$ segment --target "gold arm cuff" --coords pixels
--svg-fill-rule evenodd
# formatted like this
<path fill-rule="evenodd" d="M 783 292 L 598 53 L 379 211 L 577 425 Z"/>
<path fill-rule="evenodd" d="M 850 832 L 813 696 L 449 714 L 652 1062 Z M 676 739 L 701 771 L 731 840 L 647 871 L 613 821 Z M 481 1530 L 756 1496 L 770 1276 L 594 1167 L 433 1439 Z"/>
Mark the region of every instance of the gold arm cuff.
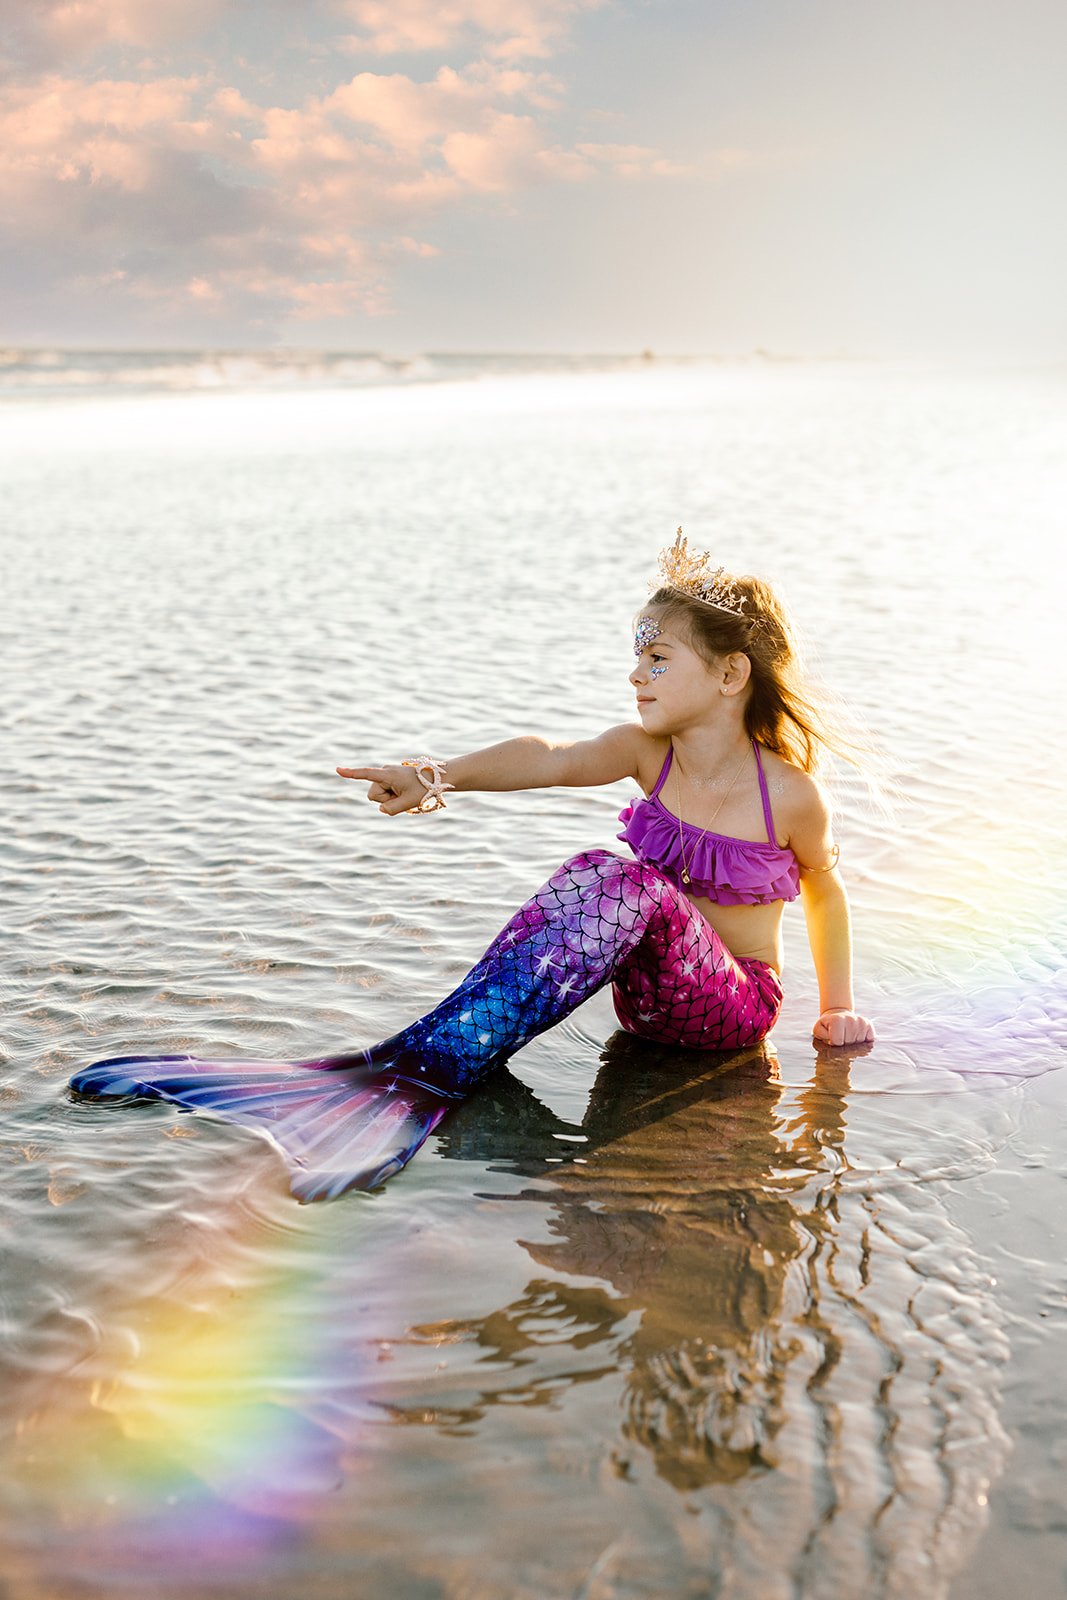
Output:
<path fill-rule="evenodd" d="M 825 866 L 817 868 L 805 866 L 801 867 L 802 872 L 815 874 L 828 872 L 833 870 L 837 867 L 840 857 L 840 847 L 835 843 L 832 848 L 832 857 L 830 862 Z"/>

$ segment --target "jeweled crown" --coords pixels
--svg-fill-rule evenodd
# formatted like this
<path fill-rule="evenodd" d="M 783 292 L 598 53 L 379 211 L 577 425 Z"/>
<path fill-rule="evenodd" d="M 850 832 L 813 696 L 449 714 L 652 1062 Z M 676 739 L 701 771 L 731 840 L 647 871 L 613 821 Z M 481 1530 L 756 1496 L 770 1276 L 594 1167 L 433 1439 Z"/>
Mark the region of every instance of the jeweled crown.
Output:
<path fill-rule="evenodd" d="M 662 549 L 659 558 L 659 571 L 666 585 L 702 602 L 739 617 L 745 617 L 743 597 L 738 591 L 735 583 L 722 566 L 709 570 L 710 552 L 691 552 L 679 526 L 673 547 Z M 656 580 L 652 580 L 650 587 L 656 587 Z"/>

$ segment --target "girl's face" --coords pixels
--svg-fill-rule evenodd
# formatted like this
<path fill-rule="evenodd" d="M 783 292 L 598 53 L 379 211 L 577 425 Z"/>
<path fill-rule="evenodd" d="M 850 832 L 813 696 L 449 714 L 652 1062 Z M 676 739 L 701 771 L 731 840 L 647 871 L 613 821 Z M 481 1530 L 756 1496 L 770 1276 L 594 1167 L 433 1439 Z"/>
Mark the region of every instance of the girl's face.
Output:
<path fill-rule="evenodd" d="M 675 733 L 706 720 L 720 701 L 722 677 L 697 654 L 674 626 L 662 629 L 655 613 L 649 612 L 639 618 L 635 629 L 634 652 L 638 660 L 628 679 L 636 691 L 638 715 L 645 730 L 656 735 Z"/>

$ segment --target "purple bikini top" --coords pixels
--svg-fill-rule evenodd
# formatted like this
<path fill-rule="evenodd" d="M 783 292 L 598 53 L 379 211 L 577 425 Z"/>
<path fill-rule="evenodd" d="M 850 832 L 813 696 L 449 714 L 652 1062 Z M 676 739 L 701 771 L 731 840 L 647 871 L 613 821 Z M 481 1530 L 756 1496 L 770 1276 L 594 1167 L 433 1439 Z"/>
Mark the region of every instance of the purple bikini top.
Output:
<path fill-rule="evenodd" d="M 625 828 L 617 837 L 629 844 L 637 858 L 657 867 L 684 892 L 723 905 L 764 904 L 795 899 L 799 893 L 799 867 L 793 850 L 777 845 L 765 774 L 758 744 L 753 740 L 768 841 L 744 840 L 713 833 L 681 821 L 665 808 L 658 796 L 673 762 L 673 746 L 668 753 L 653 791 L 648 797 L 637 797 L 618 815 Z M 690 884 L 682 885 L 683 844 Z"/>

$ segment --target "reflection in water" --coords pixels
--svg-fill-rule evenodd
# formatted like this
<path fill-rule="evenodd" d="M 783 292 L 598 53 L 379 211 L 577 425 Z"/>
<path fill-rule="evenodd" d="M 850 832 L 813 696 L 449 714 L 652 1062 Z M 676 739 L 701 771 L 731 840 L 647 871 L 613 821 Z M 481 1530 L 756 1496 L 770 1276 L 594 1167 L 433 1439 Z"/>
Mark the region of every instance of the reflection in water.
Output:
<path fill-rule="evenodd" d="M 469 1429 L 495 1407 L 538 1406 L 617 1369 L 624 1383 L 613 1470 L 633 1478 L 644 1454 L 660 1478 L 712 1511 L 721 1592 L 773 1594 L 938 1594 L 981 1528 L 987 1483 L 998 1473 L 1006 1442 L 997 1420 L 997 1368 L 1005 1350 L 996 1310 L 972 1252 L 927 1186 L 856 1182 L 844 1148 L 850 1053 L 823 1052 L 812 1086 L 786 1099 L 766 1048 L 709 1064 L 707 1055 L 665 1051 L 617 1033 L 608 1045 L 582 1126 L 560 1123 L 522 1084 L 505 1074 L 453 1118 L 442 1135 L 446 1156 L 487 1158 L 538 1181 L 515 1198 L 551 1204 L 550 1240 L 524 1243 L 540 1270 L 521 1294 L 487 1317 L 415 1327 L 411 1341 L 472 1346 L 479 1366 L 470 1395 L 435 1407 L 421 1386 L 416 1408 L 394 1402 L 395 1419 Z"/>
<path fill-rule="evenodd" d="M 884 1119 L 846 1133 L 849 1055 L 824 1052 L 809 1088 L 783 1090 L 770 1050 L 723 1058 L 669 1051 L 617 1034 L 608 1044 L 582 1124 L 564 1123 L 506 1071 L 451 1117 L 439 1139 L 445 1159 L 489 1163 L 501 1193 L 473 1196 L 462 1183 L 424 1192 L 420 1221 L 401 1191 L 296 1213 L 266 1152 L 230 1165 L 208 1208 L 183 1201 L 146 1159 L 141 1182 L 156 1221 L 146 1237 L 140 1205 L 111 1209 L 107 1270 L 78 1254 L 41 1275 L 27 1256 L 24 1277 L 52 1294 L 34 1337 L 8 1348 L 5 1569 L 27 1597 L 85 1567 L 143 1575 L 163 1563 L 177 1595 L 210 1579 L 235 1595 L 255 1591 L 264 1567 L 294 1573 L 307 1536 L 341 1563 L 321 1593 L 350 1593 L 351 1562 L 387 1549 L 389 1565 L 358 1583 L 368 1600 L 399 1592 L 506 1594 L 789 1596 L 939 1596 L 971 1546 L 1006 1446 L 997 1416 L 1002 1337 L 988 1281 L 924 1175 L 902 1175 Z M 457 1302 L 448 1273 L 478 1271 L 485 1241 L 500 1235 L 502 1207 L 513 1219 L 503 1233 L 536 1232 L 514 1255 L 537 1266 L 498 1306 L 427 1323 L 425 1307 Z M 201 1193 L 234 1129 L 188 1138 L 189 1194 Z M 129 1199 L 128 1163 L 117 1161 L 113 1197 L 85 1190 L 60 1209 Z M 523 1526 L 504 1515 L 514 1490 L 498 1480 L 497 1461 L 517 1462 Z M 501 1259 L 466 1305 L 484 1308 L 505 1264 Z M 427 1262 L 446 1249 L 454 1253 L 416 1290 Z M 407 1534 L 411 1503 L 419 1504 L 419 1538 Z M 392 1208 L 400 1233 L 375 1226 Z"/>

